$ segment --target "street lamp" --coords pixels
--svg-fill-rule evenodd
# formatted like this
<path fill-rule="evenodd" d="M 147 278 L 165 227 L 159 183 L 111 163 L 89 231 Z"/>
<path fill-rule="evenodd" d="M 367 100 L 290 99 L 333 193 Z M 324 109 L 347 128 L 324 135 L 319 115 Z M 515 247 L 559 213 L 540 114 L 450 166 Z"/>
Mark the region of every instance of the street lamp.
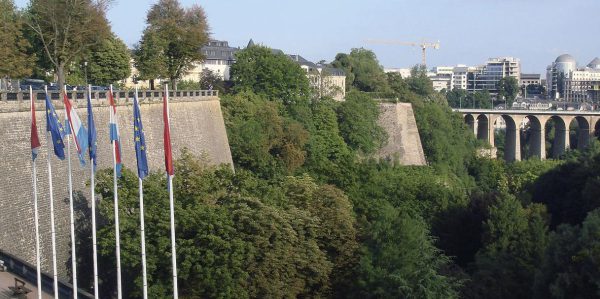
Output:
<path fill-rule="evenodd" d="M 88 86 L 87 71 L 87 68 L 88 62 L 86 61 L 84 61 L 84 74 L 85 78 L 86 86 Z"/>

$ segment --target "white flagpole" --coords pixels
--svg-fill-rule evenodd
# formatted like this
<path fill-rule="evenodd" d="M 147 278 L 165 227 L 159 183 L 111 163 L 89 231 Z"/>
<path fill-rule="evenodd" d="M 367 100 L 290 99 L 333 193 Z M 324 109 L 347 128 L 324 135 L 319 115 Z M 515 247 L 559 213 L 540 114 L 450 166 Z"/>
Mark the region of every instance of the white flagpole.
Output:
<path fill-rule="evenodd" d="M 114 141 L 112 142 L 113 162 L 113 178 L 114 190 L 113 188 L 114 196 L 114 209 L 115 225 L 116 247 L 117 276 L 117 291 L 118 299 L 122 299 L 121 271 L 120 250 L 120 239 L 119 216 L 118 200 L 117 173 L 116 148 L 116 142 Z M 112 85 L 110 85 L 110 89 L 111 97 L 113 94 Z M 114 115 L 116 119 L 116 115 L 113 110 Z M 113 120 L 116 122 L 117 120 Z M 113 109 L 113 107 L 110 108 Z"/>
<path fill-rule="evenodd" d="M 139 178 L 139 189 L 140 211 L 140 225 L 141 243 L 141 247 L 142 265 L 143 291 L 143 299 L 148 299 L 147 282 L 146 256 L 145 241 L 145 228 L 144 213 L 143 190 L 143 179 Z M 138 97 L 138 89 L 136 84 L 135 91 L 135 96 Z M 139 99 L 137 104 L 139 105 Z M 139 177 L 139 173 L 138 176 Z"/>
<path fill-rule="evenodd" d="M 173 187 L 173 181 L 172 183 L 173 175 L 168 175 L 169 192 L 170 202 L 170 211 L 171 233 L 172 253 L 173 275 L 173 288 L 174 298 L 177 299 L 178 297 L 177 271 L 176 258 L 176 252 L 175 231 L 174 210 Z"/>
<path fill-rule="evenodd" d="M 38 299 L 42 298 L 41 272 L 40 247 L 39 222 L 38 206 L 37 185 L 37 175 L 35 159 L 32 159 L 33 190 L 34 194 L 33 200 L 34 206 L 34 219 L 35 227 L 36 259 L 37 275 L 37 279 Z M 33 96 L 32 87 L 30 86 L 29 90 L 30 94 L 31 108 L 35 110 L 35 105 Z"/>
<path fill-rule="evenodd" d="M 178 299 L 177 269 L 176 258 L 176 249 L 175 228 L 174 205 L 173 192 L 172 175 L 168 174 L 168 182 L 170 205 L 170 216 L 171 234 L 172 260 L 173 282 L 173 290 L 174 298 Z M 166 107 L 167 119 L 169 119 L 168 96 L 169 98 L 168 89 L 168 85 L 165 85 L 165 91 Z M 170 126 L 170 120 L 168 125 Z"/>
<path fill-rule="evenodd" d="M 146 257 L 145 240 L 145 233 L 144 214 L 143 191 L 143 180 L 139 177 L 139 190 L 140 206 L 141 234 L 141 244 L 142 254 L 143 288 L 143 299 L 148 299 L 147 280 Z"/>
<path fill-rule="evenodd" d="M 67 149 L 68 171 L 69 198 L 70 212 L 70 223 L 71 245 L 72 272 L 73 290 L 73 298 L 77 299 L 78 295 L 77 279 L 76 262 L 76 245 L 74 223 L 74 209 L 73 198 L 72 175 L 70 153 L 70 139 L 71 138 L 67 137 Z M 70 118 L 68 121 L 69 131 L 71 135 L 76 133 L 71 130 L 73 129 L 70 125 Z M 65 85 L 64 91 L 66 96 L 67 91 Z M 67 119 L 69 116 L 69 112 L 66 113 Z M 65 109 L 66 112 L 66 106 Z"/>
<path fill-rule="evenodd" d="M 56 238 L 55 215 L 54 211 L 53 188 L 52 170 L 51 163 L 51 159 L 52 151 L 51 146 L 52 142 L 49 137 L 48 131 L 46 130 L 47 156 L 48 177 L 49 183 L 50 209 L 51 232 L 52 248 L 52 257 L 54 293 L 54 298 L 59 298 L 58 285 L 57 263 L 56 244 Z M 45 86 L 45 91 L 47 95 L 47 86 Z M 45 112 L 48 113 L 48 111 Z"/>
<path fill-rule="evenodd" d="M 93 253 L 93 260 L 94 282 L 94 293 L 95 297 L 94 298 L 98 299 L 99 297 L 98 275 L 97 252 L 97 239 L 96 232 L 97 234 L 96 221 L 96 211 L 95 188 L 95 180 L 94 163 L 94 159 L 90 157 L 91 182 L 91 188 L 92 220 L 92 231 Z M 88 87 L 88 93 L 91 98 L 91 84 Z"/>

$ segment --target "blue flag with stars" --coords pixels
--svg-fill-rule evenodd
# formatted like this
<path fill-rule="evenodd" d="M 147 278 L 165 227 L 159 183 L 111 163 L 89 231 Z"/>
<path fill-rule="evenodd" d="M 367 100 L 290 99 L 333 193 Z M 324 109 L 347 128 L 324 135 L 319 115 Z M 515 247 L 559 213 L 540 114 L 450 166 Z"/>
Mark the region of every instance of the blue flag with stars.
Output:
<path fill-rule="evenodd" d="M 88 95 L 87 99 L 88 101 L 87 105 L 88 119 L 88 140 L 89 148 L 88 146 L 90 160 L 92 160 L 93 164 L 92 166 L 95 172 L 97 161 L 96 157 L 97 145 L 97 135 L 92 108 L 90 91 L 88 91 Z"/>
<path fill-rule="evenodd" d="M 65 146 L 63 140 L 65 136 L 65 132 L 63 127 L 59 119 L 51 100 L 50 99 L 48 94 L 46 92 L 46 99 L 45 103 L 46 107 L 46 130 L 50 132 L 53 144 L 55 154 L 59 159 L 64 160 L 65 158 L 65 154 L 64 150 Z"/>
<path fill-rule="evenodd" d="M 136 95 L 134 97 L 133 111 L 134 121 L 134 138 L 137 161 L 138 175 L 141 179 L 145 178 L 148 174 L 148 165 L 147 160 L 145 139 L 143 129 L 140 110 L 136 91 Z"/>

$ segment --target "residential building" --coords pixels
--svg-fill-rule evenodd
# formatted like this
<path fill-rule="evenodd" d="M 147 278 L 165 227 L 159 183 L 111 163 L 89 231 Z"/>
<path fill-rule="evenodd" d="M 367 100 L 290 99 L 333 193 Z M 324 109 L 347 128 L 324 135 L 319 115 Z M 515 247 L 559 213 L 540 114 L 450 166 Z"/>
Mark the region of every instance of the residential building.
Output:
<path fill-rule="evenodd" d="M 230 47 L 227 41 L 211 40 L 206 46 L 202 47 L 201 51 L 205 58 L 201 63 L 197 63 L 181 80 L 185 80 L 198 81 L 204 69 L 208 69 L 227 82 L 230 78 L 230 67 L 235 61 L 235 53 L 240 50 L 240 48 Z"/>
<path fill-rule="evenodd" d="M 287 55 L 291 59 L 298 64 L 299 64 L 302 69 L 306 71 L 312 89 L 317 92 L 319 97 L 325 96 L 329 96 L 338 101 L 343 101 L 345 97 L 345 83 L 346 76 L 344 71 L 324 64 L 316 64 L 307 60 L 299 55 L 296 54 L 292 55 Z M 273 50 L 277 52 L 281 50 Z"/>

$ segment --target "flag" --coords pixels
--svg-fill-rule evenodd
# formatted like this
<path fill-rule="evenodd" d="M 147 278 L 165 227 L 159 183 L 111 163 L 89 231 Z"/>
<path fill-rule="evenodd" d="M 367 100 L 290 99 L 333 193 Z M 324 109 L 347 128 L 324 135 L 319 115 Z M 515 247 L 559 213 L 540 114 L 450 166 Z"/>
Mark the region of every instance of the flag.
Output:
<path fill-rule="evenodd" d="M 134 100 L 133 114 L 134 120 L 134 138 L 137 161 L 138 175 L 141 180 L 148 175 L 148 167 L 147 160 L 145 139 L 141 117 L 140 109 L 137 97 L 137 91 Z"/>
<path fill-rule="evenodd" d="M 170 135 L 170 128 L 168 110 L 168 96 L 167 94 L 168 92 L 165 88 L 165 94 L 163 98 L 163 110 L 164 132 L 164 143 L 165 165 L 167 174 L 171 176 L 174 175 L 174 171 L 172 157 L 172 151 Z"/>
<path fill-rule="evenodd" d="M 88 116 L 87 114 L 88 120 L 88 127 L 89 133 L 88 131 L 89 154 L 90 160 L 94 161 L 92 166 L 95 172 L 97 161 L 96 162 L 97 140 L 97 134 L 95 126 L 92 108 L 90 91 L 88 89 L 88 99 L 87 108 Z"/>
<path fill-rule="evenodd" d="M 52 133 L 51 134 L 55 154 L 59 159 L 64 160 L 65 156 L 64 148 L 65 148 L 63 140 L 65 135 L 64 129 L 61 123 L 58 119 L 58 116 L 48 94 L 46 92 L 46 99 L 45 103 L 46 107 L 46 130 Z"/>
<path fill-rule="evenodd" d="M 67 116 L 69 129 L 72 137 L 76 145 L 77 151 L 81 165 L 85 165 L 85 154 L 88 148 L 88 134 L 87 130 L 84 126 L 68 98 L 65 92 L 63 99 Z"/>
<path fill-rule="evenodd" d="M 112 88 L 111 91 L 107 94 L 109 94 L 110 116 L 109 123 L 110 139 L 113 144 L 114 148 L 115 156 L 115 166 L 116 166 L 115 170 L 119 178 L 121 175 L 122 162 L 121 161 L 121 154 L 120 139 L 117 120 L 116 108 L 116 104 L 113 97 Z"/>
<path fill-rule="evenodd" d="M 32 160 L 36 161 L 35 160 L 38 154 L 38 151 L 41 146 L 41 145 L 38 134 L 36 120 L 35 104 L 32 92 L 30 88 L 31 111 L 31 144 L 32 156 Z"/>

